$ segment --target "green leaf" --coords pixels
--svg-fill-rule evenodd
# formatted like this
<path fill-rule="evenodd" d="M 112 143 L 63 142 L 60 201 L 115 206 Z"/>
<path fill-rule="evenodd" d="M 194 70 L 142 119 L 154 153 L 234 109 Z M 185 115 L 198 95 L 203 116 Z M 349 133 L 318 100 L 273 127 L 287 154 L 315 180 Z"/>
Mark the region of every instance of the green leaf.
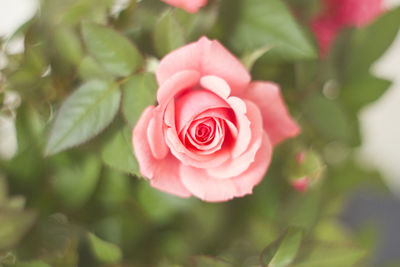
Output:
<path fill-rule="evenodd" d="M 385 13 L 369 26 L 361 29 L 357 29 L 350 37 L 350 44 L 338 51 L 344 55 L 342 61 L 339 61 L 336 67 L 341 75 L 341 82 L 340 101 L 352 112 L 356 114 L 362 107 L 380 98 L 391 84 L 391 82 L 387 80 L 375 77 L 370 74 L 371 65 L 389 48 L 397 34 L 400 26 L 400 7 Z"/>
<path fill-rule="evenodd" d="M 4 209 L 0 211 L 0 251 L 7 250 L 15 246 L 19 242 L 32 226 L 37 217 L 35 212 L 30 210 L 26 211 L 16 211 Z"/>
<path fill-rule="evenodd" d="M 283 267 L 287 266 L 292 263 L 296 256 L 301 243 L 302 237 L 302 231 L 298 228 L 292 227 L 287 230 L 288 231 L 277 240 L 272 243 L 262 252 L 261 257 L 261 262 L 262 266 L 275 267 Z"/>
<path fill-rule="evenodd" d="M 75 25 L 85 20 L 97 23 L 106 23 L 109 18 L 109 12 L 113 2 L 109 0 L 80 0 L 76 1 L 65 2 L 61 1 L 57 3 L 57 1 L 51 1 L 55 2 L 56 8 L 60 9 L 60 11 L 63 15 L 60 20 L 62 24 Z M 49 3 L 45 5 L 49 5 Z"/>
<path fill-rule="evenodd" d="M 102 151 L 102 158 L 104 163 L 113 168 L 126 173 L 133 174 L 140 176 L 139 167 L 135 157 L 134 156 L 132 147 L 131 138 L 132 133 L 129 128 L 125 128 L 125 129 L 118 132 L 112 137 L 110 141 L 106 143 Z"/>
<path fill-rule="evenodd" d="M 99 65 L 95 59 L 94 59 L 90 56 L 85 56 L 81 61 L 79 67 L 79 73 L 80 77 L 84 80 L 89 80 L 99 78 L 104 79 L 107 74 L 110 75 L 109 80 L 112 80 L 112 76 L 106 72 L 106 70 Z"/>
<path fill-rule="evenodd" d="M 177 20 L 182 27 L 185 36 L 187 41 L 190 42 L 198 40 L 201 36 L 208 35 L 213 27 L 215 26 L 219 13 L 218 6 L 211 6 L 207 10 L 203 9 L 199 10 L 197 13 L 193 14 L 187 12 L 182 9 L 175 9 L 174 12 Z"/>
<path fill-rule="evenodd" d="M 342 164 L 328 169 L 329 170 L 328 175 L 326 181 L 327 183 L 326 188 L 328 188 L 331 194 L 335 196 L 344 195 L 356 190 L 360 184 L 373 188 L 382 192 L 388 191 L 388 187 L 384 180 L 378 172 L 373 170 L 366 170 L 359 165 L 351 156 L 349 159 Z"/>
<path fill-rule="evenodd" d="M 356 264 L 365 257 L 366 253 L 365 251 L 358 248 L 339 244 L 326 245 L 318 244 L 312 251 L 307 258 L 302 260 L 300 263 L 292 265 L 292 267 L 339 267 L 364 266 Z"/>
<path fill-rule="evenodd" d="M 115 75 L 120 76 L 128 76 L 137 70 L 143 63 L 143 59 L 136 47 L 127 39 L 119 33 L 110 28 L 98 25 L 87 23 L 82 23 L 82 32 L 85 43 L 91 55 L 103 65 L 106 70 Z"/>
<path fill-rule="evenodd" d="M 35 75 L 37 79 L 38 77 L 36 76 L 41 76 L 45 70 L 47 68 L 48 64 L 46 61 L 46 57 L 44 53 L 44 49 L 42 45 L 37 45 L 39 46 L 29 46 L 25 49 L 24 54 L 24 63 L 22 66 L 33 75 Z"/>
<path fill-rule="evenodd" d="M 269 267 L 283 267 L 287 266 L 291 263 L 292 263 L 296 255 L 301 243 L 302 235 L 302 231 L 301 231 L 297 229 L 289 229 L 287 233 L 282 241 L 278 250 L 274 256 L 269 264 Z"/>
<path fill-rule="evenodd" d="M 154 105 L 156 102 L 156 94 L 158 86 L 156 80 L 155 75 L 151 73 L 146 73 L 133 76 L 123 87 L 122 110 L 123 114 L 125 118 L 128 122 L 129 126 L 133 127 L 146 107 L 150 105 Z"/>
<path fill-rule="evenodd" d="M 57 27 L 54 32 L 54 40 L 57 51 L 63 59 L 69 62 L 77 65 L 80 62 L 83 55 L 83 51 L 82 46 L 80 40 L 77 35 L 72 29 L 65 27 Z"/>
<path fill-rule="evenodd" d="M 81 165 L 70 166 L 61 170 L 52 180 L 55 192 L 67 207 L 72 208 L 78 208 L 84 205 L 89 199 L 94 191 L 100 176 L 101 164 L 95 155 L 93 155 L 85 158 Z"/>
<path fill-rule="evenodd" d="M 156 51 L 159 56 L 162 57 L 171 51 L 185 44 L 184 33 L 175 16 L 173 12 L 169 9 L 162 14 L 160 18 L 157 22 L 155 26 L 154 33 L 153 37 L 154 41 L 153 43 Z"/>
<path fill-rule="evenodd" d="M 88 233 L 87 237 L 93 254 L 96 258 L 98 260 L 102 262 L 109 263 L 114 263 L 119 262 L 122 258 L 122 252 L 119 247 L 111 243 L 102 240 L 93 234 L 92 233 Z"/>
<path fill-rule="evenodd" d="M 366 28 L 357 30 L 353 38 L 351 46 L 348 55 L 347 69 L 346 78 L 351 80 L 361 73 L 369 72 L 370 67 L 390 46 L 398 33 L 400 25 L 400 7 L 387 12 Z"/>
<path fill-rule="evenodd" d="M 45 150 L 45 155 L 51 155 L 71 147 L 78 145 L 87 141 L 99 133 L 112 121 L 118 110 L 121 96 L 119 88 L 117 84 L 112 84 L 108 82 L 99 80 L 93 80 L 84 84 L 79 88 L 68 98 L 64 102 L 61 107 L 53 125 Z"/>
<path fill-rule="evenodd" d="M 354 112 L 358 112 L 362 107 L 378 99 L 384 94 L 391 84 L 391 82 L 387 80 L 375 77 L 368 73 L 365 75 L 357 75 L 353 78 L 345 83 L 342 87 L 340 93 L 340 99 L 348 108 Z"/>
<path fill-rule="evenodd" d="M 271 50 L 271 56 L 286 60 L 307 59 L 314 58 L 316 54 L 314 47 L 306 37 L 282 0 L 245 0 L 235 2 L 238 3 L 236 18 L 231 18 L 227 25 L 230 28 L 225 30 L 230 33 L 229 42 L 237 51 L 250 51 L 262 48 L 262 47 L 271 46 L 276 47 Z M 228 1 L 227 5 L 232 5 L 232 1 Z"/>
<path fill-rule="evenodd" d="M 201 255 L 203 256 L 196 256 L 192 258 L 192 266 L 195 267 L 232 267 L 235 266 L 231 264 L 220 259 L 215 258 L 207 256 Z"/>
<path fill-rule="evenodd" d="M 344 110 L 340 107 L 338 103 L 332 100 L 326 98 L 321 95 L 314 94 L 309 97 L 304 101 L 303 106 L 303 110 L 306 116 L 316 128 L 328 138 L 342 141 L 347 142 L 351 139 L 351 128 L 349 120 Z"/>
<path fill-rule="evenodd" d="M 286 204 L 281 210 L 282 216 L 285 222 L 289 225 L 300 227 L 304 229 L 311 230 L 317 221 L 320 213 L 321 207 L 322 191 L 320 188 L 319 184 L 317 184 L 309 190 L 306 194 L 293 194 Z"/>
<path fill-rule="evenodd" d="M 241 61 L 246 68 L 247 70 L 251 71 L 252 68 L 256 61 L 266 53 L 274 47 L 268 46 L 266 46 L 253 51 L 251 53 L 247 53 L 243 56 Z"/>

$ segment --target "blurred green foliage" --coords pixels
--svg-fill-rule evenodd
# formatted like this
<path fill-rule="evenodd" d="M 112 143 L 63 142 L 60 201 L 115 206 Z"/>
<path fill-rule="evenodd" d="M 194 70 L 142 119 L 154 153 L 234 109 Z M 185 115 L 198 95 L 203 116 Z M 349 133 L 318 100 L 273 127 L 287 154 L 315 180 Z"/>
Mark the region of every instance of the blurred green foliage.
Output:
<path fill-rule="evenodd" d="M 196 15 L 173 9 L 158 0 L 130 1 L 119 12 L 112 12 L 113 0 L 42 0 L 40 10 L 7 41 L 0 44 L 9 64 L 0 71 L 0 99 L 3 103 L 4 91 L 15 91 L 22 97 L 22 106 L 14 108 L 19 152 L 10 160 L 0 160 L 0 266 L 56 267 L 89 266 L 265 266 L 328 267 L 363 266 L 368 263 L 368 250 L 371 242 L 348 234 L 336 220 L 343 198 L 356 187 L 366 183 L 386 191 L 378 173 L 364 170 L 356 163 L 354 150 L 360 143 L 357 113 L 363 107 L 379 98 L 391 83 L 373 76 L 369 71 L 371 65 L 390 45 L 400 25 L 400 9 L 391 10 L 365 29 L 349 29 L 341 34 L 329 59 L 317 59 L 314 42 L 307 28 L 308 19 L 316 9 L 317 1 L 239 0 L 213 0 Z M 279 84 L 292 113 L 302 126 L 302 136 L 276 147 L 274 158 L 266 177 L 251 196 L 217 204 L 204 203 L 196 199 L 180 199 L 154 190 L 141 178 L 131 145 L 131 129 L 146 106 L 155 103 L 157 87 L 151 63 L 183 44 L 195 40 L 202 35 L 217 38 L 241 58 L 252 73 L 254 79 L 271 80 Z M 290 186 L 293 163 L 299 148 L 312 152 L 325 167 L 322 181 L 301 195 Z M 24 37 L 24 52 L 17 54 L 8 53 L 8 45 L 18 37 Z M 9 109 L 2 103 L 0 114 Z M 290 13 L 296 8 L 297 18 Z"/>

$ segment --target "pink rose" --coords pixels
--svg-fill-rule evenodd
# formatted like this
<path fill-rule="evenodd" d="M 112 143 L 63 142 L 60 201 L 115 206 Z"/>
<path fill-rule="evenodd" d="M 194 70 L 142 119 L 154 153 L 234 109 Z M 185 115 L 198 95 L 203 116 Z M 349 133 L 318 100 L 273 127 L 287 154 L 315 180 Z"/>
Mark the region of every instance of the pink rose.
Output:
<path fill-rule="evenodd" d="M 161 0 L 164 2 L 168 4 L 176 7 L 181 8 L 185 10 L 190 13 L 195 13 L 202 7 L 206 5 L 208 0 Z"/>
<path fill-rule="evenodd" d="M 340 31 L 342 29 L 349 26 L 362 27 L 366 26 L 379 16 L 383 12 L 382 5 L 382 0 L 322 0 L 323 4 L 323 11 L 314 18 L 311 23 L 311 27 L 317 39 L 318 44 L 320 48 L 320 53 L 322 57 L 329 51 L 337 35 Z"/>
<path fill-rule="evenodd" d="M 205 201 L 215 202 L 224 201 L 252 193 L 252 188 L 261 181 L 270 163 L 272 152 L 272 147 L 287 138 L 295 136 L 299 133 L 299 128 L 290 116 L 281 96 L 279 86 L 270 82 L 252 82 L 249 73 L 239 61 L 217 41 L 202 37 L 199 41 L 184 46 L 170 53 L 162 59 L 156 72 L 159 88 L 157 94 L 158 105 L 146 107 L 133 131 L 133 147 L 143 176 L 149 179 L 152 187 L 182 197 L 195 196 Z"/>
<path fill-rule="evenodd" d="M 378 16 L 382 13 L 382 0 L 324 0 L 325 6 L 325 14 L 332 17 L 341 26 L 353 26 L 362 27 L 368 24 L 374 20 Z"/>
<path fill-rule="evenodd" d="M 320 56 L 324 57 L 327 55 L 331 48 L 332 44 L 333 44 L 340 29 L 335 21 L 328 17 L 322 16 L 321 16 L 314 19 L 311 24 L 311 28 L 316 38 L 318 44 Z"/>

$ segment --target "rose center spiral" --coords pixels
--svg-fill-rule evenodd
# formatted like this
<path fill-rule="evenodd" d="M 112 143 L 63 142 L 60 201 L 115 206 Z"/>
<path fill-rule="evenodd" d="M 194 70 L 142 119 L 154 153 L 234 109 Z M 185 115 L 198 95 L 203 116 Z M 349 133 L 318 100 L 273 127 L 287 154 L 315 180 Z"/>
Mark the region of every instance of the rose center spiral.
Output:
<path fill-rule="evenodd" d="M 203 123 L 202 123 L 197 126 L 195 133 L 196 140 L 197 140 L 200 142 L 204 142 L 208 140 L 212 131 L 212 130 L 210 126 Z"/>

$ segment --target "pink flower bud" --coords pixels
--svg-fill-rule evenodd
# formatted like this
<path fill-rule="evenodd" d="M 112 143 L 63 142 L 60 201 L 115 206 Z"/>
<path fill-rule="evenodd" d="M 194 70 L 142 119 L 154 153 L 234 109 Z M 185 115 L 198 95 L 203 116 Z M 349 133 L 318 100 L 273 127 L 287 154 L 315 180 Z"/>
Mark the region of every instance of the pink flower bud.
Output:
<path fill-rule="evenodd" d="M 295 190 L 296 189 L 299 192 L 303 193 L 303 192 L 307 191 L 307 190 L 309 186 L 309 178 L 305 176 L 299 179 L 291 181 L 291 184 Z"/>
<path fill-rule="evenodd" d="M 315 152 L 311 150 L 302 150 L 294 155 L 290 161 L 288 168 L 288 176 L 290 185 L 298 192 L 305 192 L 321 179 L 324 168 L 324 165 L 319 155 Z"/>

